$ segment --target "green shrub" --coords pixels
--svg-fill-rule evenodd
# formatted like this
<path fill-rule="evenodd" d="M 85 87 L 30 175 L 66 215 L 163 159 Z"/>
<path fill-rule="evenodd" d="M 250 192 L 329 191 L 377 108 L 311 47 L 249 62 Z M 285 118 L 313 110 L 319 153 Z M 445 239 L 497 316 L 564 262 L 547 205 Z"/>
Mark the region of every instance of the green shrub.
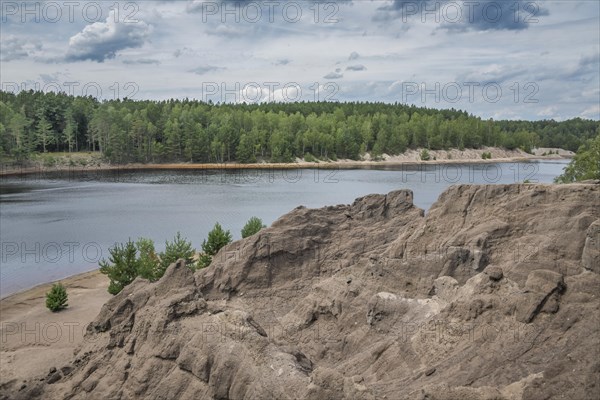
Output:
<path fill-rule="evenodd" d="M 304 161 L 307 162 L 318 162 L 320 161 L 316 158 L 310 153 L 306 153 L 304 156 Z"/>
<path fill-rule="evenodd" d="M 192 248 L 192 244 L 184 238 L 183 239 L 178 231 L 172 242 L 166 241 L 165 251 L 160 254 L 160 264 L 157 273 L 157 278 L 160 278 L 171 264 L 175 262 L 179 259 L 184 259 L 187 265 L 191 267 L 194 254 L 196 250 Z"/>
<path fill-rule="evenodd" d="M 213 229 L 208 233 L 208 239 L 203 241 L 202 246 L 202 250 L 203 254 L 201 255 L 198 263 L 198 267 L 201 268 L 207 267 L 212 261 L 212 257 L 223 247 L 228 244 L 232 242 L 232 236 L 230 232 L 223 229 L 219 223 L 216 223 Z"/>
<path fill-rule="evenodd" d="M 569 164 L 563 169 L 563 173 L 559 177 L 555 178 L 555 182 L 560 183 L 568 183 L 585 180 L 600 179 L 600 133 L 593 139 L 589 140 L 583 145 L 579 149 Z"/>
<path fill-rule="evenodd" d="M 109 250 L 110 256 L 108 261 L 104 259 L 100 261 L 100 272 L 108 276 L 110 281 L 108 291 L 114 295 L 118 294 L 124 287 L 128 285 L 138 276 L 151 281 L 155 281 L 161 278 L 169 265 L 180 259 L 184 259 L 187 265 L 193 268 L 192 262 L 195 251 L 192 247 L 191 243 L 181 236 L 178 231 L 172 242 L 166 241 L 166 247 L 165 251 L 157 255 L 153 240 L 145 238 L 140 238 L 134 243 L 130 238 L 126 244 L 117 244 Z"/>
<path fill-rule="evenodd" d="M 67 292 L 65 287 L 60 283 L 58 283 L 53 285 L 50 291 L 46 293 L 46 307 L 53 312 L 56 312 L 68 306 L 67 302 L 68 298 Z"/>
<path fill-rule="evenodd" d="M 481 158 L 485 160 L 486 159 L 491 159 L 492 157 L 491 152 L 484 152 L 481 154 Z"/>
<path fill-rule="evenodd" d="M 135 244 L 130 240 L 124 244 L 116 244 L 113 248 L 109 249 L 110 256 L 108 261 L 103 259 L 99 262 L 100 268 L 100 272 L 108 276 L 110 281 L 108 289 L 108 292 L 114 295 L 118 294 L 123 288 L 131 283 L 138 275 L 138 260 L 136 256 L 137 250 Z"/>
<path fill-rule="evenodd" d="M 43 163 L 45 167 L 52 167 L 56 165 L 57 164 L 57 160 L 55 157 L 51 156 L 47 156 L 43 158 Z"/>
<path fill-rule="evenodd" d="M 246 238 L 259 232 L 261 229 L 266 227 L 263 223 L 261 219 L 257 217 L 251 217 L 247 222 L 243 228 L 241 232 L 242 238 Z"/>
<path fill-rule="evenodd" d="M 429 151 L 427 149 L 423 149 L 420 154 L 420 159 L 423 161 L 427 161 L 431 159 L 431 157 Z"/>

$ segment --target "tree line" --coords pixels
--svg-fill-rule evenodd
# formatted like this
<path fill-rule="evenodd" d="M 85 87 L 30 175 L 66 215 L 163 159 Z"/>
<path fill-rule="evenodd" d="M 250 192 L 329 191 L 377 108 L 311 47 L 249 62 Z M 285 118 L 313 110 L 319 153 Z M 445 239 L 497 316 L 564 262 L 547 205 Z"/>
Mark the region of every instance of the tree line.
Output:
<path fill-rule="evenodd" d="M 366 102 L 317 102 L 242 104 L 216 104 L 187 99 L 159 101 L 125 99 L 100 101 L 92 97 L 71 96 L 64 93 L 23 91 L 17 94 L 0 91 L 0 153 L 4 159 L 24 164 L 34 153 L 59 152 L 100 151 L 107 161 L 114 163 L 140 162 L 145 163 L 176 162 L 214 163 L 231 162 L 252 163 L 260 161 L 289 162 L 299 157 L 335 160 L 340 158 L 357 160 L 368 151 L 374 158 L 384 153 L 392 155 L 400 154 L 409 149 L 425 148 L 431 150 L 477 148 L 489 146 L 529 151 L 534 147 L 557 147 L 575 151 L 589 139 L 600 133 L 600 122 L 578 118 L 560 122 L 552 120 L 532 121 L 485 120 L 456 109 L 441 110 L 410 105 Z"/>

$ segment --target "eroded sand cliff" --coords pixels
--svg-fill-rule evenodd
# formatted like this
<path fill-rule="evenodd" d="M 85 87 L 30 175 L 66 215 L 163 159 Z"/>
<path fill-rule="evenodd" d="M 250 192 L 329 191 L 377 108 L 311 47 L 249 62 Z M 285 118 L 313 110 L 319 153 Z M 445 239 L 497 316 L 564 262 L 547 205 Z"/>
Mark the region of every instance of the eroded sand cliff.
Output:
<path fill-rule="evenodd" d="M 3 398 L 204 399 L 592 399 L 600 395 L 600 275 L 600 185 L 593 183 L 566 185 L 517 185 L 453 186 L 444 193 L 427 214 L 414 206 L 410 190 L 358 198 L 353 204 L 314 209 L 296 208 L 256 235 L 223 248 L 209 268 L 194 273 L 182 263 L 173 264 L 159 282 L 152 283 L 139 279 L 107 303 L 87 331 L 89 338 L 67 365 L 57 365 L 57 371 L 25 382 L 10 382 L 2 387 Z"/>

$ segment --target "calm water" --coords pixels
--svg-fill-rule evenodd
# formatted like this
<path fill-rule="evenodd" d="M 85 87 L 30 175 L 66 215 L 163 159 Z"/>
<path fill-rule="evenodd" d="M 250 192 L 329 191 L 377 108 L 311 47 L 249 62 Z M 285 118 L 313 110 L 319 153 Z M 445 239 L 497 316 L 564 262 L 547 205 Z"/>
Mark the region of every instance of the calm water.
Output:
<path fill-rule="evenodd" d="M 198 248 L 217 220 L 238 239 L 243 225 L 252 216 L 259 216 L 267 225 L 300 204 L 309 207 L 351 203 L 355 198 L 372 193 L 384 193 L 403 188 L 413 189 L 416 205 L 427 210 L 446 187 L 456 183 L 512 183 L 527 180 L 534 182 L 552 182 L 568 162 L 561 160 L 524 163 L 510 163 L 475 165 L 457 165 L 328 171 L 320 170 L 183 171 L 99 172 L 68 174 L 61 176 L 39 175 L 0 179 L 0 231 L 1 243 L 0 266 L 0 297 L 43 283 L 96 268 L 99 259 L 108 256 L 108 248 L 114 244 L 143 236 L 154 240 L 158 250 L 164 249 L 164 242 L 179 231 Z"/>

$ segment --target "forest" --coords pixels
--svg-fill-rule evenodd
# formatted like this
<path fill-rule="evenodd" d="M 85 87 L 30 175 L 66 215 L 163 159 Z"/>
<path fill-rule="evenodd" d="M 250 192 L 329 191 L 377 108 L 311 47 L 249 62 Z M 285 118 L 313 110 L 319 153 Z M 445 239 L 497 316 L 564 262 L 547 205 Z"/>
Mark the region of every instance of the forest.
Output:
<path fill-rule="evenodd" d="M 33 154 L 57 152 L 101 152 L 106 161 L 117 164 L 134 162 L 147 163 L 175 162 L 214 163 L 230 162 L 251 163 L 260 161 L 291 162 L 297 157 L 323 160 L 358 159 L 367 152 L 376 157 L 384 153 L 391 155 L 400 154 L 409 149 L 425 148 L 431 150 L 477 148 L 489 146 L 528 151 L 535 147 L 555 147 L 575 151 L 588 140 L 600 134 L 600 122 L 578 118 L 559 122 L 552 120 L 533 121 L 485 120 L 456 109 L 442 110 L 399 104 L 361 102 L 313 102 L 246 104 L 216 104 L 187 99 L 159 101 L 122 99 L 100 101 L 92 97 L 75 97 L 64 93 L 25 91 L 14 93 L 0 91 L 0 154 L 5 161 L 24 165 Z"/>

